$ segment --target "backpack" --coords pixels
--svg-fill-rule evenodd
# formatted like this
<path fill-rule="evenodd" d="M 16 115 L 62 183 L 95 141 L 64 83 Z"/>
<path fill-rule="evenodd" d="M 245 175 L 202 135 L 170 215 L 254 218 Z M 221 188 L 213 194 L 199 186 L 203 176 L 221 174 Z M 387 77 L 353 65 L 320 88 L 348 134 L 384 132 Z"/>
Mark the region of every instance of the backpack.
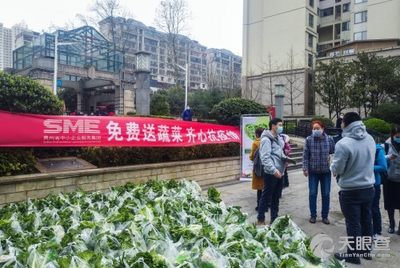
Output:
<path fill-rule="evenodd" d="M 384 184 L 386 181 L 388 177 L 388 175 L 387 171 L 383 171 L 385 172 L 380 172 L 381 178 L 381 184 Z M 384 151 L 385 155 L 387 155 L 389 150 L 389 144 L 385 142 L 384 145 Z M 378 154 L 378 150 L 380 149 L 376 149 L 375 158 L 375 162 L 376 164 Z"/>
<path fill-rule="evenodd" d="M 254 154 L 253 165 L 253 171 L 256 176 L 261 177 L 265 174 L 262 163 L 260 156 L 259 149 L 261 148 L 257 148 Z M 271 151 L 272 149 L 272 143 L 274 142 L 273 139 L 269 138 L 271 142 Z"/>

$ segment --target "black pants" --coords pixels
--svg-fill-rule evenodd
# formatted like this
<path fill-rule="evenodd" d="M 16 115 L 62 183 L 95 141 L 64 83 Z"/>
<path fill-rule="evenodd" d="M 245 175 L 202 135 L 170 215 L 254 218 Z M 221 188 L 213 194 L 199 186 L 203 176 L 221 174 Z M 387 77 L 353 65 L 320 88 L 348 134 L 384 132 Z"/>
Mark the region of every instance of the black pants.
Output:
<path fill-rule="evenodd" d="M 394 229 L 395 227 L 395 209 L 393 208 L 389 208 L 387 209 L 389 220 L 389 226 Z M 399 223 L 399 231 L 400 229 L 400 221 Z M 400 210 L 399 211 L 400 213 Z"/>
<path fill-rule="evenodd" d="M 382 222 L 380 210 L 380 202 L 381 190 L 381 186 L 379 185 L 375 185 L 375 192 L 373 201 L 372 206 L 372 211 L 373 229 L 373 233 L 374 235 L 377 234 L 381 235 L 382 231 Z"/>
<path fill-rule="evenodd" d="M 347 252 L 349 256 L 355 257 L 359 257 L 360 254 L 370 253 L 372 245 L 372 243 L 364 243 L 361 248 L 356 247 L 360 245 L 357 241 L 367 241 L 356 237 L 372 237 L 373 232 L 371 208 L 374 196 L 375 189 L 372 186 L 371 188 L 347 191 L 339 191 L 339 199 L 342 211 L 345 217 L 348 240 Z"/>
<path fill-rule="evenodd" d="M 271 210 L 271 223 L 277 218 L 279 210 L 279 198 L 280 198 L 283 186 L 283 180 L 276 178 L 274 175 L 266 174 L 264 176 L 264 187 L 259 204 L 258 211 L 258 215 L 257 219 L 260 221 L 265 221 L 265 213 L 267 204 L 270 204 Z"/>

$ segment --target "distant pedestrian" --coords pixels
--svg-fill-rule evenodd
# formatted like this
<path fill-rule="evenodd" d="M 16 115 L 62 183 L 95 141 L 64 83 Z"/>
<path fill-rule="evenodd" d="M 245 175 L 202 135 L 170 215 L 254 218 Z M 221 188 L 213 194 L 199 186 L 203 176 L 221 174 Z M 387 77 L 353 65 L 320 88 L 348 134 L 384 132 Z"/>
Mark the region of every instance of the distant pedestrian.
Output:
<path fill-rule="evenodd" d="M 339 129 L 340 129 L 343 121 L 343 118 L 344 116 L 342 112 L 337 119 L 336 124 L 336 128 Z"/>
<path fill-rule="evenodd" d="M 374 196 L 374 182 L 375 184 L 374 171 L 375 153 L 376 149 L 374 139 L 367 133 L 366 128 L 358 114 L 353 112 L 349 112 L 344 115 L 343 122 L 343 138 L 336 144 L 334 158 L 331 167 L 331 171 L 336 178 L 340 187 L 339 198 L 341 209 L 346 221 L 347 237 L 347 253 L 335 253 L 335 258 L 351 263 L 360 264 L 360 257 L 370 260 L 372 258 L 370 253 L 372 245 L 372 237 L 373 231 L 371 209 Z"/>
<path fill-rule="evenodd" d="M 303 154 L 303 170 L 304 176 L 309 177 L 308 181 L 309 189 L 309 201 L 310 217 L 309 222 L 313 224 L 316 223 L 317 215 L 317 207 L 318 185 L 319 183 L 321 186 L 322 208 L 321 215 L 323 223 L 330 224 L 328 217 L 330 204 L 331 174 L 329 165 L 330 155 L 334 153 L 335 145 L 333 138 L 329 136 L 325 133 L 325 126 L 323 122 L 316 120 L 311 123 L 312 131 L 312 135 L 306 138 Z"/>
<path fill-rule="evenodd" d="M 290 143 L 290 138 L 289 136 L 285 134 L 281 134 L 282 139 L 283 137 L 284 143 L 284 147 L 283 149 L 285 156 L 289 158 L 290 154 L 292 150 Z M 285 168 L 283 176 L 283 188 L 289 187 L 288 167 L 289 163 L 290 162 L 286 161 L 285 166 Z"/>
<path fill-rule="evenodd" d="M 381 178 L 381 174 L 387 172 L 387 161 L 385 157 L 385 153 L 384 150 L 380 144 L 376 144 L 375 160 L 374 167 L 375 185 L 374 183 L 375 192 L 372 207 L 373 232 L 374 238 L 378 238 L 378 236 L 382 234 L 382 223 L 380 209 L 381 184 L 382 182 Z"/>
<path fill-rule="evenodd" d="M 257 199 L 256 206 L 255 210 L 258 211 L 259 203 L 264 185 L 263 177 L 258 177 L 253 170 L 252 175 L 252 189 L 257 190 Z M 250 153 L 250 157 L 249 157 L 251 161 L 254 161 L 255 153 L 258 148 L 259 150 L 260 144 L 260 138 L 264 130 L 263 128 L 257 128 L 255 131 L 256 139 L 253 141 L 251 151 Z"/>
<path fill-rule="evenodd" d="M 192 121 L 192 111 L 190 107 L 188 105 L 182 114 L 182 119 L 185 121 Z"/>
<path fill-rule="evenodd" d="M 259 148 L 261 162 L 263 166 L 265 174 L 264 175 L 264 186 L 260 201 L 259 202 L 257 224 L 261 225 L 265 224 L 265 213 L 267 204 L 270 204 L 270 210 L 271 224 L 278 217 L 279 207 L 279 199 L 281 195 L 283 184 L 282 178 L 284 171 L 287 158 L 285 155 L 283 150 L 284 146 L 284 140 L 280 135 L 283 131 L 283 120 L 276 118 L 269 121 L 269 130 L 265 130 L 261 136 L 260 149 Z"/>
<path fill-rule="evenodd" d="M 391 132 L 391 136 L 386 142 L 388 145 L 388 152 L 386 157 L 388 160 L 388 166 L 387 179 L 384 184 L 384 206 L 388 213 L 389 219 L 389 226 L 388 233 L 395 233 L 395 218 L 394 214 L 396 209 L 400 209 L 400 126 L 394 126 Z M 399 223 L 397 234 L 400 235 L 400 221 Z"/>

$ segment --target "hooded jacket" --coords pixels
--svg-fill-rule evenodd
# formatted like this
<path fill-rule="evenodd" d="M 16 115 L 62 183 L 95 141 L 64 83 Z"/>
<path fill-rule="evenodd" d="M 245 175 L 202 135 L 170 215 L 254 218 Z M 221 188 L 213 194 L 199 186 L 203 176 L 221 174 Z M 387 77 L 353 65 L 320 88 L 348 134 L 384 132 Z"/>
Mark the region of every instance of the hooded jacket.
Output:
<path fill-rule="evenodd" d="M 261 140 L 259 152 L 261 161 L 266 174 L 274 175 L 278 170 L 282 174 L 284 174 L 286 157 L 283 151 L 284 146 L 284 142 L 283 138 L 279 135 L 274 137 L 270 130 L 264 130 L 261 136 Z"/>
<path fill-rule="evenodd" d="M 388 156 L 392 155 L 396 155 L 398 157 L 393 160 L 389 160 L 388 158 L 388 180 L 396 182 L 400 182 L 400 152 L 396 150 L 395 146 L 392 143 L 391 138 L 390 138 L 385 142 L 389 145 Z"/>
<path fill-rule="evenodd" d="M 352 190 L 368 188 L 373 186 L 375 181 L 374 174 L 374 167 L 376 146 L 373 138 L 367 133 L 365 125 L 360 120 L 352 123 L 344 129 L 342 134 L 343 138 L 336 144 L 334 158 L 331 167 L 332 172 L 337 175 L 338 184 L 341 188 L 341 190 Z"/>

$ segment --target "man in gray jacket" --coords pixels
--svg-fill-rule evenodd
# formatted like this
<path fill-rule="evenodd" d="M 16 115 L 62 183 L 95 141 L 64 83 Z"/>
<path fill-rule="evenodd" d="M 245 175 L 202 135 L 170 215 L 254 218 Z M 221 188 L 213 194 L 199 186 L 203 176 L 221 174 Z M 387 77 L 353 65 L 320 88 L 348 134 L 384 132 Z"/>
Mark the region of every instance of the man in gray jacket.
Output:
<path fill-rule="evenodd" d="M 374 170 L 375 152 L 376 148 L 374 140 L 367 132 L 365 126 L 362 122 L 360 117 L 357 113 L 351 112 L 345 114 L 343 120 L 343 138 L 336 144 L 334 158 L 331 167 L 331 171 L 336 178 L 340 187 L 339 198 L 341 209 L 346 221 L 347 236 L 347 253 L 341 254 L 336 252 L 335 257 L 340 260 L 344 260 L 351 263 L 360 264 L 360 257 L 369 260 L 371 259 L 370 253 L 372 244 L 372 234 L 373 232 L 371 207 L 374 195 L 374 185 L 375 181 L 374 174 Z"/>
<path fill-rule="evenodd" d="M 283 131 L 283 120 L 276 118 L 269 122 L 269 130 L 264 130 L 261 139 L 259 153 L 264 172 L 264 186 L 258 209 L 258 224 L 260 225 L 265 224 L 265 213 L 267 204 L 270 204 L 271 208 L 271 223 L 277 218 L 279 209 L 279 199 L 281 195 L 283 184 L 282 176 L 284 175 L 286 157 L 283 151 L 284 145 L 284 140 L 280 135 Z"/>

